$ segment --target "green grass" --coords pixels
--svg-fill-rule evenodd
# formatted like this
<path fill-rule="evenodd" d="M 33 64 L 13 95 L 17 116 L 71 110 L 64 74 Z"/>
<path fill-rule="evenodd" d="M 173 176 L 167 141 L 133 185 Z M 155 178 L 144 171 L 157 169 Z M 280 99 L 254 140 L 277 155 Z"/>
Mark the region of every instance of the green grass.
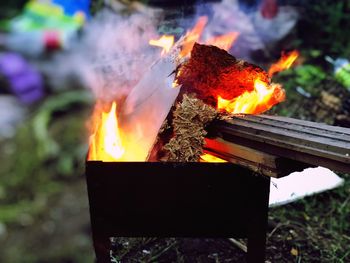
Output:
<path fill-rule="evenodd" d="M 276 208 L 270 209 L 269 220 L 274 223 L 274 228 L 271 228 L 268 234 L 268 253 L 271 258 L 282 249 L 283 256 L 296 262 L 300 259 L 303 262 L 350 262 L 350 175 L 341 175 L 345 180 L 345 184 L 340 188 L 306 198 L 295 203 Z M 298 256 L 294 256 L 289 252 L 295 247 L 298 251 Z M 277 245 L 277 249 L 272 248 Z"/>

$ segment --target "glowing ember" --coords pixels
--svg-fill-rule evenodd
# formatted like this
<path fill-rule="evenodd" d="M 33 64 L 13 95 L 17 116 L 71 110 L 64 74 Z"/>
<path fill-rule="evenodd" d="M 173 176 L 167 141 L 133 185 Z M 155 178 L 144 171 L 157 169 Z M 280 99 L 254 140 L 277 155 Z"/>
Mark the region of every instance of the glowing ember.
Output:
<path fill-rule="evenodd" d="M 268 74 L 271 78 L 275 73 L 282 71 L 291 67 L 291 66 L 298 57 L 299 56 L 299 52 L 296 50 L 293 51 L 287 54 L 282 54 L 280 60 L 273 64 L 271 66 L 268 72 Z"/>
<path fill-rule="evenodd" d="M 163 55 L 169 52 L 171 48 L 174 44 L 174 36 L 170 35 L 163 35 L 160 39 L 156 40 L 153 40 L 153 39 L 149 41 L 149 44 L 155 46 L 162 47 L 163 49 L 161 54 Z"/>
<path fill-rule="evenodd" d="M 90 148 L 88 156 L 88 160 L 111 161 L 117 161 L 121 159 L 125 151 L 122 145 L 120 131 L 119 132 L 118 121 L 116 115 L 116 104 L 114 101 L 111 108 L 108 113 L 102 112 L 101 115 L 100 122 L 96 126 L 96 131 L 90 138 Z"/>
<path fill-rule="evenodd" d="M 222 163 L 226 163 L 227 161 L 218 157 L 206 153 L 206 154 L 201 155 L 200 160 L 201 162 L 205 162 Z"/>
<path fill-rule="evenodd" d="M 230 113 L 235 114 L 245 113 L 246 114 L 259 114 L 270 109 L 274 105 L 284 100 L 285 96 L 284 90 L 282 89 L 280 85 L 276 84 L 267 85 L 266 83 L 258 79 L 254 82 L 254 90 L 245 92 L 241 95 L 231 100 L 226 100 L 219 96 L 218 97 L 217 109 L 224 110 Z"/>
<path fill-rule="evenodd" d="M 207 24 L 208 18 L 205 16 L 203 16 L 199 18 L 198 21 L 192 30 L 188 31 L 185 36 L 183 42 L 182 49 L 179 56 L 182 58 L 187 56 L 190 54 L 193 47 L 196 41 L 197 42 L 200 38 L 201 36 L 205 26 Z"/>
<path fill-rule="evenodd" d="M 230 32 L 230 33 L 220 36 L 214 37 L 206 41 L 206 44 L 209 45 L 217 46 L 219 48 L 223 49 L 227 51 L 232 47 L 239 34 L 240 33 L 234 32 Z"/>

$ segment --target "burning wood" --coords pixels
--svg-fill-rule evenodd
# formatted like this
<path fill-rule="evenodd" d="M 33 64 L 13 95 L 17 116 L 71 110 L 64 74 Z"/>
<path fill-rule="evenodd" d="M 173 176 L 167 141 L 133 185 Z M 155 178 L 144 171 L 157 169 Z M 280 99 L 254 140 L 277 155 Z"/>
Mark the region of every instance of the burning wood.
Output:
<path fill-rule="evenodd" d="M 267 73 L 259 67 L 249 63 L 237 59 L 225 51 L 214 46 L 201 45 L 196 43 L 193 47 L 190 58 L 180 69 L 178 78 L 178 82 L 184 86 L 182 92 L 191 93 L 195 93 L 197 97 L 213 107 L 217 107 L 217 98 L 219 96 L 227 100 L 231 100 L 241 95 L 246 91 L 252 91 L 254 88 L 254 83 L 257 78 L 266 83 L 269 83 L 269 79 Z"/>
<path fill-rule="evenodd" d="M 207 133 L 205 128 L 218 114 L 215 109 L 205 104 L 200 100 L 196 98 L 184 95 L 182 102 L 177 104 L 174 114 L 173 124 L 174 130 L 174 135 L 164 147 L 168 157 L 161 159 L 163 160 L 181 162 L 197 162 L 203 153 L 203 146 L 205 143 L 205 136 Z"/>
<path fill-rule="evenodd" d="M 315 164 L 350 173 L 349 163 L 350 132 L 336 128 L 284 118 L 248 115 L 231 117 L 223 116 L 225 112 L 259 114 L 285 99 L 284 91 L 280 85 L 271 83 L 270 77 L 282 68 L 290 66 L 292 62 L 279 62 L 267 73 L 258 66 L 237 59 L 219 47 L 197 44 L 207 19 L 200 19 L 199 24 L 177 43 L 182 49 L 172 47 L 173 37 L 163 37 L 149 43 L 163 48 L 162 57 L 147 70 L 123 100 L 113 104 L 109 113 L 102 113 L 90 145 L 89 159 L 103 162 L 87 162 L 87 174 L 91 209 L 96 251 L 101 249 L 103 256 L 110 257 L 98 240 L 111 236 L 104 231 L 111 225 L 114 234 L 132 233 L 151 235 L 162 233 L 181 235 L 202 234 L 208 235 L 231 234 L 227 231 L 237 219 L 241 231 L 242 225 L 247 227 L 244 235 L 248 237 L 248 262 L 263 262 L 270 178 L 252 175 L 252 171 L 263 175 L 279 177 Z M 184 165 L 173 163 L 152 163 L 134 162 L 147 161 L 194 162 Z M 226 209 L 232 204 L 236 200 L 238 214 Z M 228 162 L 236 164 L 195 163 L 201 159 L 208 162 Z M 129 190 L 130 185 L 133 198 L 125 198 L 125 189 Z M 110 213 L 110 201 L 120 206 Z M 219 45 L 217 39 L 212 42 L 226 49 L 229 44 Z M 187 227 L 179 229 L 179 222 L 185 222 Z M 189 220 L 181 221 L 184 214 L 189 215 Z M 138 218 L 146 219 L 146 224 L 140 224 Z M 164 131 L 158 138 L 158 142 L 154 145 L 159 131 Z M 214 218 L 208 217 L 208 211 L 213 211 Z M 223 226 L 221 231 L 217 232 L 218 225 Z M 97 202 L 92 199 L 94 195 L 98 196 Z M 249 200 L 252 192 L 255 200 Z M 243 195 L 246 205 L 240 201 Z M 231 34 L 231 43 L 236 36 Z M 172 222 L 169 227 L 163 222 Z M 100 181 L 104 181 L 105 185 L 101 187 Z M 139 173 L 140 168 L 146 173 Z M 215 174 L 220 169 L 220 175 Z"/>
<path fill-rule="evenodd" d="M 276 155 L 268 153 L 262 150 L 258 150 L 252 147 L 248 147 L 217 137 L 219 138 L 206 138 L 206 142 L 204 152 L 210 156 L 203 159 L 215 157 L 219 158 L 223 161 L 225 160 L 228 162 L 233 163 L 246 168 L 256 173 L 271 177 L 282 177 L 288 175 L 293 172 L 300 171 L 311 166 L 304 163 L 296 161 Z M 207 162 L 217 162 L 219 161 L 210 159 Z"/>
<path fill-rule="evenodd" d="M 164 36 L 156 40 L 150 40 L 149 44 L 163 48 L 160 59 L 149 68 L 138 82 L 124 98 L 118 102 L 118 112 L 112 106 L 113 113 L 108 114 L 116 119 L 113 126 L 117 130 L 114 135 L 119 138 L 107 139 L 106 133 L 98 130 L 104 128 L 107 115 L 103 113 L 101 119 L 97 121 L 96 129 L 92 139 L 89 156 L 89 160 L 120 161 L 157 161 L 162 160 L 183 162 L 192 161 L 199 161 L 200 157 L 203 152 L 204 138 L 206 134 L 205 127 L 222 112 L 255 114 L 264 112 L 284 99 L 284 91 L 280 85 L 270 83 L 269 75 L 258 66 L 237 59 L 218 47 L 198 44 L 208 18 L 202 17 L 191 31 L 190 31 L 173 46 L 174 36 Z M 228 49 L 238 35 L 232 32 L 226 35 L 205 41 Z M 169 122 L 173 134 L 168 130 L 167 135 L 156 139 L 163 122 L 170 115 Z M 113 154 L 106 145 L 110 142 L 118 155 Z M 171 109 L 176 99 L 176 109 L 171 113 Z M 156 158 L 162 155 L 162 148 L 166 153 L 166 157 Z M 170 73 L 175 72 L 175 76 Z"/>
<path fill-rule="evenodd" d="M 175 60 L 171 60 L 168 54 L 152 66 L 130 93 L 122 104 L 118 114 L 120 118 L 120 125 L 123 149 L 121 156 L 116 160 L 125 161 L 163 160 L 172 161 L 199 161 L 200 157 L 203 152 L 204 138 L 206 134 L 205 128 L 222 110 L 234 113 L 259 113 L 267 110 L 284 99 L 284 92 L 280 85 L 269 83 L 270 79 L 265 71 L 258 66 L 236 59 L 225 51 L 213 46 L 200 45 L 196 43 L 193 48 L 189 59 L 178 68 L 176 83 L 182 85 L 181 96 L 177 99 L 178 103 L 174 112 L 170 112 L 173 117 L 173 122 L 169 122 L 173 132 L 172 138 L 167 137 L 158 139 L 158 143 L 153 148 L 153 153 L 149 156 L 161 126 L 175 100 L 178 96 L 180 88 L 172 88 L 175 80 L 168 74 L 176 67 Z M 152 42 L 157 45 L 165 44 L 162 54 L 169 49 L 169 38 Z M 157 156 L 162 156 L 161 148 L 166 152 L 166 157 L 153 159 Z M 89 154 L 89 158 L 98 159 L 97 154 Z M 89 151 L 96 151 L 96 147 L 91 147 Z M 185 94 L 194 94 L 189 97 Z M 155 149 L 160 153 L 154 153 Z M 104 158 L 105 161 L 111 158 Z"/>
<path fill-rule="evenodd" d="M 121 155 L 116 159 L 112 157 L 105 158 L 111 155 L 107 152 L 106 154 L 98 154 L 106 150 L 100 142 L 100 151 L 94 147 L 90 147 L 89 160 L 102 160 L 106 161 L 110 160 L 127 161 L 146 161 L 148 155 L 152 147 L 163 122 L 168 114 L 179 93 L 179 89 L 173 88 L 174 77 L 171 73 L 176 67 L 176 61 L 171 58 L 173 54 L 169 53 L 164 56 L 154 64 L 147 71 L 121 104 L 117 113 L 119 117 L 119 133 L 121 134 L 123 151 Z M 108 139 L 98 129 L 104 126 L 103 112 L 102 118 L 96 120 L 96 130 L 92 138 L 91 145 L 96 145 L 94 141 L 102 141 Z M 177 52 L 177 49 L 171 52 Z M 116 119 L 116 110 L 114 116 Z"/>
<path fill-rule="evenodd" d="M 247 113 L 256 114 L 261 113 L 269 109 L 274 105 L 284 100 L 285 96 L 284 90 L 277 84 L 270 84 L 270 80 L 268 75 L 264 70 L 257 66 L 241 60 L 236 59 L 225 51 L 214 46 L 210 46 L 195 44 L 192 51 L 190 59 L 179 69 L 178 82 L 183 85 L 182 92 L 189 93 L 195 93 L 197 97 L 201 99 L 206 103 L 221 110 L 224 110 L 231 113 Z"/>
<path fill-rule="evenodd" d="M 161 126 L 178 94 L 179 90 L 172 88 L 172 79 L 168 76 L 173 66 L 172 62 L 165 61 L 161 61 L 152 68 L 144 76 L 129 95 L 119 109 L 117 113 L 113 107 L 113 118 L 117 118 L 116 113 L 119 117 L 119 124 L 116 130 L 111 130 L 110 126 L 106 125 L 104 116 L 107 114 L 102 112 L 101 117 L 96 119 L 96 128 L 94 133 L 91 138 L 89 153 L 88 160 L 121 161 L 145 161 L 154 142 Z M 117 140 L 110 139 L 105 135 L 109 132 L 101 132 L 106 126 L 110 133 L 114 131 L 114 138 L 120 133 L 121 143 L 113 146 L 117 149 L 119 144 L 120 148 L 115 150 L 120 152 L 123 147 L 122 153 L 116 158 L 108 151 L 105 145 Z M 158 77 L 161 72 L 162 78 L 155 78 L 155 74 Z"/>

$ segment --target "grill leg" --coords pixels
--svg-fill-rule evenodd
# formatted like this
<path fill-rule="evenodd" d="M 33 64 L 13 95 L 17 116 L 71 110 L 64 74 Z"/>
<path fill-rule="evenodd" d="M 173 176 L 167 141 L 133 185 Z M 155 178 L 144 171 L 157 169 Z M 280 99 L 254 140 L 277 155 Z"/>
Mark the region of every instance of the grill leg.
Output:
<path fill-rule="evenodd" d="M 106 235 L 94 235 L 94 245 L 96 256 L 96 258 L 95 263 L 110 263 L 110 240 L 108 236 Z"/>
<path fill-rule="evenodd" d="M 247 249 L 248 247 L 247 260 L 248 263 L 265 263 L 266 236 L 268 216 L 269 193 L 270 185 L 270 178 L 265 177 L 261 176 L 260 178 L 257 178 L 257 185 L 256 192 L 254 192 L 254 197 L 255 201 L 252 205 L 252 209 L 250 217 L 250 224 L 248 232 L 248 242 Z"/>
<path fill-rule="evenodd" d="M 252 237 L 248 238 L 248 245 L 247 262 L 250 263 L 264 263 L 265 261 L 265 256 L 266 238 L 266 234 L 265 232 L 263 233 L 257 233 L 255 234 L 260 234 L 260 236 Z"/>

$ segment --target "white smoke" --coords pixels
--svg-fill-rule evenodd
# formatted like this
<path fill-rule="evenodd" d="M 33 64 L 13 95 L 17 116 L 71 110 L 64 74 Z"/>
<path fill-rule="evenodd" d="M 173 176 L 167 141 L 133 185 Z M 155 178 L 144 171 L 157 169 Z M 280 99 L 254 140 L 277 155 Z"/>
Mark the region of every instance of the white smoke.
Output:
<path fill-rule="evenodd" d="M 51 82 L 56 89 L 59 89 L 64 81 L 68 82 L 75 78 L 79 80 L 84 86 L 91 90 L 97 100 L 107 102 L 123 100 L 131 90 L 138 82 L 151 65 L 160 57 L 161 48 L 156 48 L 149 45 L 148 41 L 153 38 L 157 38 L 156 24 L 157 18 L 148 16 L 144 14 L 121 15 L 105 10 L 97 14 L 84 28 L 79 39 L 75 39 L 70 46 L 69 50 L 57 56 L 54 60 L 44 66 L 44 70 L 49 77 Z"/>
<path fill-rule="evenodd" d="M 158 38 L 156 30 L 156 19 L 151 18 L 144 14 L 136 14 L 126 17 L 119 16 L 108 12 L 102 12 L 86 28 L 81 42 L 71 50 L 69 60 L 74 62 L 78 67 L 74 69 L 83 80 L 86 86 L 91 89 L 97 100 L 107 102 L 116 101 L 119 120 L 119 126 L 123 134 L 125 153 L 122 160 L 127 161 L 145 161 L 155 141 L 160 128 L 171 108 L 179 92 L 179 88 L 171 88 L 175 76 L 170 74 L 176 69 L 175 61 L 168 56 L 161 58 L 161 48 L 148 45 L 150 39 Z"/>
<path fill-rule="evenodd" d="M 81 73 L 88 87 L 91 88 L 96 97 L 105 101 L 118 100 L 129 93 L 131 89 L 135 86 L 150 66 L 159 56 L 160 51 L 149 46 L 148 41 L 153 38 L 157 37 L 156 28 L 153 20 L 144 15 L 138 14 L 132 15 L 127 18 L 106 12 L 102 12 L 87 26 L 81 46 L 76 47 L 72 52 L 82 60 L 80 65 L 85 65 L 81 68 Z"/>

